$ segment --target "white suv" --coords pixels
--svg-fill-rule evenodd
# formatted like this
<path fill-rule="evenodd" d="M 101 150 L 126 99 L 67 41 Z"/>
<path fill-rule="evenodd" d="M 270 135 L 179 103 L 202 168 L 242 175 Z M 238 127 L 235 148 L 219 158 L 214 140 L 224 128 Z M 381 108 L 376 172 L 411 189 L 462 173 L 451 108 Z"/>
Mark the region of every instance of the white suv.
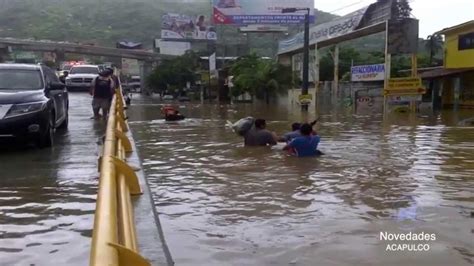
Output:
<path fill-rule="evenodd" d="M 66 79 L 66 85 L 69 91 L 73 91 L 84 90 L 88 90 L 91 86 L 92 81 L 98 76 L 100 70 L 99 66 L 95 65 L 74 65 L 71 69 L 67 78 Z"/>

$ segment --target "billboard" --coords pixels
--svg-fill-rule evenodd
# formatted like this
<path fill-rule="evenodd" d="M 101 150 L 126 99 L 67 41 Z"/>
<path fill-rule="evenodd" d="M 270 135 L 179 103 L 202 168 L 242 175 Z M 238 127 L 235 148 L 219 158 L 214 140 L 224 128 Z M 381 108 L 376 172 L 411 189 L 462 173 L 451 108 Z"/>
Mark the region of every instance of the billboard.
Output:
<path fill-rule="evenodd" d="M 182 42 L 170 41 L 156 40 L 156 47 L 159 48 L 160 54 L 168 55 L 172 55 L 179 56 L 184 55 L 186 51 L 191 50 L 191 43 L 189 42 Z"/>
<path fill-rule="evenodd" d="M 140 68 L 138 60 L 134 59 L 122 58 L 122 66 L 121 73 L 125 75 L 139 75 L 140 73 Z"/>
<path fill-rule="evenodd" d="M 161 39 L 172 39 L 195 40 L 217 40 L 217 36 L 215 28 L 210 25 L 210 21 L 203 15 L 197 16 L 197 17 L 180 14 L 167 13 L 163 15 L 162 19 L 161 34 Z"/>
<path fill-rule="evenodd" d="M 306 10 L 290 13 L 281 13 L 284 8 L 310 8 L 310 21 L 314 23 L 314 0 L 262 0 L 258 1 L 252 0 L 213 0 L 213 20 L 215 24 L 249 25 L 256 24 L 278 24 L 282 25 L 295 24 L 300 24 L 304 23 Z"/>
<path fill-rule="evenodd" d="M 240 32 L 245 32 L 243 33 L 250 32 L 254 32 L 273 33 L 288 32 L 289 28 L 287 26 L 273 25 L 260 25 L 254 24 L 256 25 L 250 25 L 242 27 L 239 28 Z"/>
<path fill-rule="evenodd" d="M 310 44 L 313 45 L 319 42 L 327 40 L 347 34 L 352 32 L 358 28 L 366 12 L 368 7 L 365 7 L 342 17 L 337 18 L 329 22 L 318 25 L 310 28 Z M 289 39 L 281 41 L 279 44 L 279 49 L 278 53 L 280 54 L 302 48 L 304 43 L 304 34 L 305 33 L 301 32 Z"/>
<path fill-rule="evenodd" d="M 385 79 L 385 64 L 376 64 L 372 65 L 368 65 L 354 66 L 351 69 L 351 81 L 355 82 L 368 81 L 381 81 Z"/>

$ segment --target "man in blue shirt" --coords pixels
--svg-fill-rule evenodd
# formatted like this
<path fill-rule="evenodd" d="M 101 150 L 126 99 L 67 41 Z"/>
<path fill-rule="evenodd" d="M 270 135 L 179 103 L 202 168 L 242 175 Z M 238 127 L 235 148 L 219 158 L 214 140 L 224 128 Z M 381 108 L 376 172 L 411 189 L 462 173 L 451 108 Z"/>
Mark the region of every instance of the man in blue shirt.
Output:
<path fill-rule="evenodd" d="M 292 126 L 292 131 L 285 134 L 281 137 L 279 139 L 280 142 L 287 142 L 287 143 L 294 139 L 294 138 L 302 136 L 301 135 L 300 131 L 301 125 L 301 123 L 293 123 Z"/>
<path fill-rule="evenodd" d="M 321 154 L 317 149 L 318 145 L 320 141 L 320 137 L 317 135 L 312 135 L 313 131 L 311 124 L 303 124 L 300 129 L 301 135 L 300 137 L 297 137 L 284 147 L 284 149 L 293 153 L 299 157 L 305 157 L 316 156 Z"/>

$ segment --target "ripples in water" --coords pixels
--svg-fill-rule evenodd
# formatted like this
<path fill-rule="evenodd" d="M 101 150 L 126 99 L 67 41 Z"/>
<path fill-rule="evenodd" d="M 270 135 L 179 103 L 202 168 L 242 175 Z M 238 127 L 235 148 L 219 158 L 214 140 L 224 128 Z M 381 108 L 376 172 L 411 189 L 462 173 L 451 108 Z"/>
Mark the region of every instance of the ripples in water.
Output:
<path fill-rule="evenodd" d="M 318 131 L 322 137 L 321 150 L 328 155 L 318 158 L 299 159 L 288 156 L 276 148 L 242 148 L 242 140 L 224 126 L 229 117 L 225 107 L 220 118 L 197 107 L 188 107 L 188 112 L 195 115 L 192 119 L 178 123 L 165 123 L 159 119 L 159 108 L 150 106 L 139 107 L 146 114 L 137 117 L 149 122 L 136 121 L 131 123 L 153 194 L 157 210 L 160 214 L 171 251 L 178 265 L 315 265 L 313 261 L 319 261 L 318 265 L 366 265 L 377 261 L 385 265 L 400 264 L 413 265 L 458 265 L 469 264 L 474 258 L 472 242 L 472 219 L 468 214 L 474 210 L 474 152 L 474 131 L 421 120 L 407 127 L 401 119 L 399 124 L 387 124 L 381 116 L 323 115 Z M 436 233 L 439 240 L 432 246 L 437 251 L 415 257 L 400 253 L 386 255 L 384 243 L 377 239 L 381 231 L 400 232 L 412 231 Z M 269 127 L 281 133 L 286 130 L 291 121 L 282 121 L 280 112 L 268 112 L 264 117 L 277 122 L 269 123 Z"/>

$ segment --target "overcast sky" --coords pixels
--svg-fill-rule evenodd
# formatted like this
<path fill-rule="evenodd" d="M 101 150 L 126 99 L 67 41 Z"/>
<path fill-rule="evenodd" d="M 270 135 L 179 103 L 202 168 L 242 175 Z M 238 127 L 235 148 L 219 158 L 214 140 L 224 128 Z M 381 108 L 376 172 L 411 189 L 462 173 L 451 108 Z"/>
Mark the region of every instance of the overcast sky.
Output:
<path fill-rule="evenodd" d="M 470 20 L 474 20 L 474 0 L 411 0 L 412 13 L 416 18 L 420 20 L 420 37 L 426 38 L 429 35 L 439 30 L 459 24 Z M 340 0 L 336 1 L 332 0 L 315 0 L 315 5 L 317 9 L 328 12 L 340 15 L 344 15 L 375 2 L 375 0 Z"/>

